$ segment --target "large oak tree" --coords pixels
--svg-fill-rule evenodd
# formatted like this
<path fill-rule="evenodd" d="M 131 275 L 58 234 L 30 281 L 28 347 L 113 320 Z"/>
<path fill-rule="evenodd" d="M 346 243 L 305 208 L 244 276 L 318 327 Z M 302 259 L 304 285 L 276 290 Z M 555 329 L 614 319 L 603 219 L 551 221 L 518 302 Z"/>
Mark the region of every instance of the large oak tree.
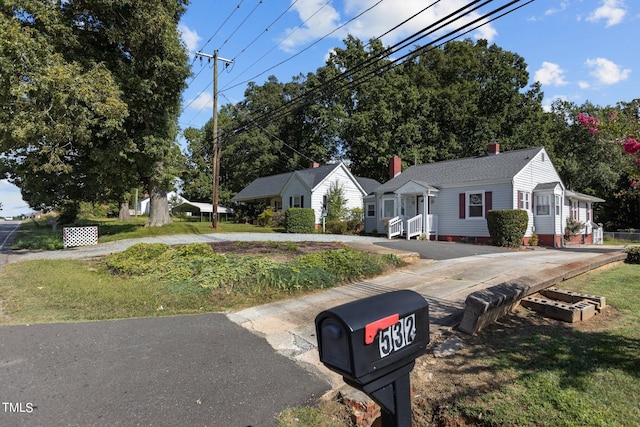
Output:
<path fill-rule="evenodd" d="M 1 11 L 0 65 L 3 79 L 0 139 L 1 150 L 9 159 L 11 179 L 21 186 L 25 200 L 33 207 L 65 208 L 83 201 L 125 201 L 128 190 L 142 182 L 151 197 L 149 225 L 160 225 L 170 222 L 166 194 L 175 176 L 180 152 L 175 142 L 181 94 L 189 74 L 186 51 L 180 40 L 177 24 L 185 10 L 186 0 L 143 2 L 132 0 L 71 0 L 63 2 L 40 0 L 4 1 Z"/>

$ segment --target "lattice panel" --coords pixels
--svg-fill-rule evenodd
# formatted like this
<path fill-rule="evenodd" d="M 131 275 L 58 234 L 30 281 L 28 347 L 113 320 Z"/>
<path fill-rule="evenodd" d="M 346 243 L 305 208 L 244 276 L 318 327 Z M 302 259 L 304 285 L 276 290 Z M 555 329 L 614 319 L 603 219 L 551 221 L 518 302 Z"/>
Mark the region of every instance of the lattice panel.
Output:
<path fill-rule="evenodd" d="M 87 226 L 85 227 L 63 227 L 63 244 L 65 248 L 72 247 L 92 245 L 98 245 L 98 226 Z"/>

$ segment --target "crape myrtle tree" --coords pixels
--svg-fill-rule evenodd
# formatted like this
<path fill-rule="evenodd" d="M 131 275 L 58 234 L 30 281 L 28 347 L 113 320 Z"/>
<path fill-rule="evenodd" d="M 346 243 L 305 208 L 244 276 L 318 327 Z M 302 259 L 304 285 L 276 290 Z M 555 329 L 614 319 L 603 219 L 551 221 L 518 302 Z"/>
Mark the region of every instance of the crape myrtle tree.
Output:
<path fill-rule="evenodd" d="M 130 0 L 71 0 L 63 2 L 24 0 L 3 2 L 2 9 L 1 63 L 3 84 L 1 95 L 3 103 L 1 133 L 2 151 L 9 158 L 11 179 L 22 188 L 23 195 L 32 207 L 74 208 L 81 201 L 120 201 L 127 210 L 127 191 L 142 182 L 151 198 L 149 225 L 161 225 L 170 222 L 166 195 L 179 166 L 180 153 L 175 141 L 181 93 L 188 75 L 187 55 L 178 33 L 177 24 L 185 9 L 186 1 L 141 2 Z"/>
<path fill-rule="evenodd" d="M 640 228 L 640 144 L 637 140 L 640 136 L 640 98 L 627 102 L 620 102 L 614 107 L 597 107 L 588 103 L 581 106 L 573 106 L 573 128 L 580 133 L 586 142 L 585 146 L 578 148 L 588 157 L 583 163 L 583 179 L 596 179 L 601 189 L 600 195 L 607 200 L 600 208 L 602 212 L 601 216 L 606 229 Z"/>

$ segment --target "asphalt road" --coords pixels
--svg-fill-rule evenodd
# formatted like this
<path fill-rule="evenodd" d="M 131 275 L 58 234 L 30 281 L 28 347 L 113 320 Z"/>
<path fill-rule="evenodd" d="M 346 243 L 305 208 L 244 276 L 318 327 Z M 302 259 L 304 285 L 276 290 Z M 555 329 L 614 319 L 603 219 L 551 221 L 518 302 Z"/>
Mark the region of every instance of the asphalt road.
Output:
<path fill-rule="evenodd" d="M 63 324 L 44 324 L 0 327 L 0 426 L 242 426 L 275 426 L 277 413 L 288 407 L 310 403 L 329 389 L 329 384 L 301 368 L 294 362 L 276 353 L 266 340 L 229 321 L 222 313 L 204 315 Z"/>
<path fill-rule="evenodd" d="M 329 384 L 300 367 L 297 363 L 277 353 L 264 339 L 233 323 L 223 314 L 76 323 L 0 326 L 0 426 L 225 426 L 277 426 L 275 415 L 288 407 L 311 403 L 329 389 Z M 0 222 L 0 269 L 6 260 L 8 247 L 18 222 Z"/>
<path fill-rule="evenodd" d="M 11 238 L 15 236 L 14 232 L 15 233 L 19 227 L 20 223 L 19 221 L 8 221 L 0 220 L 0 250 L 8 249 Z"/>

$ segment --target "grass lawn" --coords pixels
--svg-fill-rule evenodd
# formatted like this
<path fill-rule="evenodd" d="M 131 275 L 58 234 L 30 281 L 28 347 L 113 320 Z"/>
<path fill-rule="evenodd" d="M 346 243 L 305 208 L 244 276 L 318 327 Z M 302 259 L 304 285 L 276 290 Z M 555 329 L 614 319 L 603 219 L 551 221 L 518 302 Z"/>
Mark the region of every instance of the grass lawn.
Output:
<path fill-rule="evenodd" d="M 413 392 L 413 426 L 640 426 L 640 306 L 640 265 L 620 264 L 609 268 L 585 274 L 562 283 L 561 288 L 605 296 L 610 307 L 603 313 L 585 322 L 572 325 L 545 318 L 522 308 L 483 330 L 474 337 L 452 331 L 463 340 L 463 349 L 454 355 L 436 359 L 431 352 L 418 360 L 411 377 Z M 318 407 L 293 408 L 280 414 L 280 426 L 349 426 L 344 419 L 343 407 L 324 403 Z M 443 337 L 431 343 L 431 348 L 443 341 Z"/>
<path fill-rule="evenodd" d="M 227 232 L 274 233 L 280 231 L 268 227 L 264 227 L 247 224 L 236 224 L 228 222 L 219 222 L 219 230 L 213 230 L 209 222 L 192 221 L 177 219 L 171 224 L 160 227 L 145 227 L 147 217 L 133 217 L 130 222 L 120 222 L 112 218 L 83 219 L 78 222 L 77 226 L 98 226 L 99 243 L 128 239 L 167 235 L 196 234 L 209 234 L 219 232 Z M 35 249 L 54 250 L 63 248 L 63 227 L 58 227 L 55 233 L 45 219 L 36 220 L 30 219 L 22 222 L 20 229 L 12 245 L 12 249 Z"/>
<path fill-rule="evenodd" d="M 5 265 L 0 275 L 0 324 L 78 321 L 146 317 L 226 311 L 260 304 L 334 286 L 344 281 L 358 280 L 381 274 L 402 264 L 395 256 L 370 254 L 347 248 L 332 249 L 298 255 L 300 249 L 293 245 L 281 248 L 287 254 L 287 260 L 273 260 L 271 255 L 218 254 L 206 243 L 172 246 L 157 244 L 136 244 L 125 251 L 92 261 L 62 260 L 38 260 Z M 269 254 L 276 249 L 266 245 Z"/>
<path fill-rule="evenodd" d="M 513 380 L 487 391 L 467 396 L 455 402 L 454 408 L 466 417 L 479 417 L 492 425 L 546 425 L 635 426 L 640 425 L 640 361 L 640 266 L 629 264 L 620 265 L 577 277 L 561 284 L 562 288 L 592 294 L 605 296 L 610 307 L 607 312 L 588 321 L 572 325 L 554 321 L 536 321 L 538 316 L 524 311 L 487 329 L 473 345 L 481 345 L 482 340 L 501 343 L 500 348 L 482 349 L 479 354 L 490 359 L 490 368 L 497 374 L 511 375 Z"/>

